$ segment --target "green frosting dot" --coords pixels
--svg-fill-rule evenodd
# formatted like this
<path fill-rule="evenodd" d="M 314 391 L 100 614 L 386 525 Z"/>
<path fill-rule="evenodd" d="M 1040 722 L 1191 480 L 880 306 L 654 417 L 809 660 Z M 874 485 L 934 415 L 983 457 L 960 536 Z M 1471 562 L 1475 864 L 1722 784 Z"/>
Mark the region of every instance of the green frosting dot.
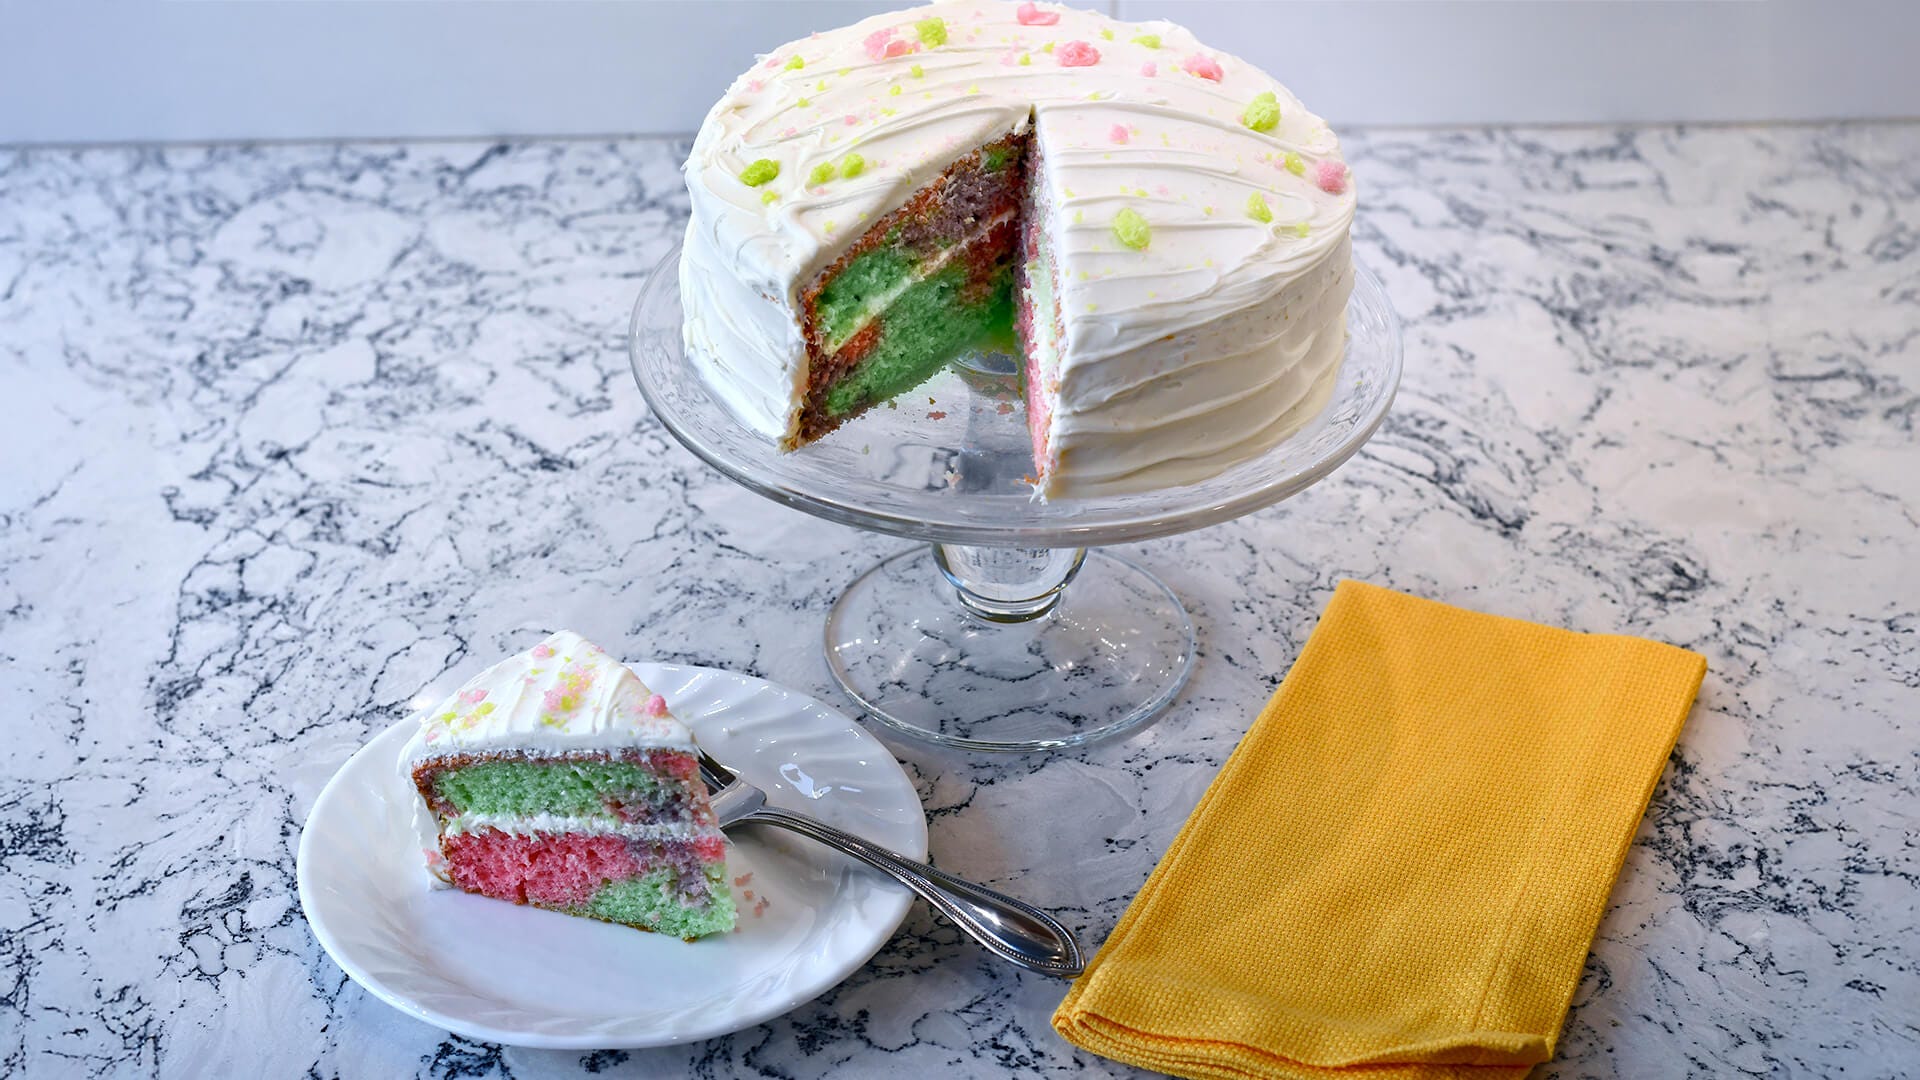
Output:
<path fill-rule="evenodd" d="M 1121 244 L 1133 250 L 1142 250 L 1148 247 L 1151 240 L 1151 229 L 1146 219 L 1136 211 L 1130 208 L 1123 208 L 1115 216 L 1112 222 L 1112 231 Z"/>
<path fill-rule="evenodd" d="M 948 40 L 948 31 L 943 18 L 933 17 L 915 22 L 916 33 L 920 42 L 929 47 L 936 47 L 946 44 Z"/>
<path fill-rule="evenodd" d="M 739 175 L 741 182 L 749 186 L 759 186 L 776 178 L 781 170 L 779 164 L 769 159 L 758 159 L 746 166 Z"/>
<path fill-rule="evenodd" d="M 1272 222 L 1272 212 L 1263 196 L 1257 191 L 1249 195 L 1246 205 L 1247 215 L 1254 220 L 1264 223 Z"/>
<path fill-rule="evenodd" d="M 785 65 L 785 70 L 799 70 L 804 68 L 804 60 L 800 55 L 796 54 L 789 59 Z"/>
<path fill-rule="evenodd" d="M 1296 236 L 1300 238 L 1306 238 L 1309 234 L 1309 226 L 1307 222 L 1302 221 L 1297 223 L 1293 227 L 1293 231 Z"/>
<path fill-rule="evenodd" d="M 1151 49 L 1157 49 L 1161 47 L 1161 38 L 1156 34 L 1143 34 L 1130 39 L 1131 43 L 1138 44 Z"/>
<path fill-rule="evenodd" d="M 840 177 L 849 179 L 859 176 L 864 172 L 865 166 L 864 158 L 859 153 L 850 153 L 843 158 L 840 165 Z"/>
<path fill-rule="evenodd" d="M 807 182 L 808 186 L 820 186 L 832 180 L 836 174 L 835 168 L 831 163 L 823 162 L 814 167 L 809 174 Z"/>
<path fill-rule="evenodd" d="M 1302 158 L 1295 152 L 1287 152 L 1283 160 L 1283 164 L 1287 171 L 1297 176 L 1303 176 L 1305 171 L 1305 164 Z"/>
<path fill-rule="evenodd" d="M 1280 120 L 1280 110 L 1274 93 L 1270 91 L 1257 95 L 1248 106 L 1243 116 L 1244 125 L 1257 132 L 1267 132 L 1275 128 Z"/>

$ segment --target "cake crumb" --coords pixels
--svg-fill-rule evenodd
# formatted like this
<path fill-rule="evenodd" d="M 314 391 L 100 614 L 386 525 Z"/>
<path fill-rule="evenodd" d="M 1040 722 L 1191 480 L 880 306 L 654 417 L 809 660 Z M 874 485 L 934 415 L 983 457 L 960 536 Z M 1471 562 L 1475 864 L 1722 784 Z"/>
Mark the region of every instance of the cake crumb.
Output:
<path fill-rule="evenodd" d="M 742 875 L 736 876 L 733 880 L 734 886 L 744 886 L 750 882 L 754 875 L 752 870 Z"/>
<path fill-rule="evenodd" d="M 943 420 L 949 415 L 944 410 L 935 410 L 928 413 L 928 419 L 936 421 Z"/>

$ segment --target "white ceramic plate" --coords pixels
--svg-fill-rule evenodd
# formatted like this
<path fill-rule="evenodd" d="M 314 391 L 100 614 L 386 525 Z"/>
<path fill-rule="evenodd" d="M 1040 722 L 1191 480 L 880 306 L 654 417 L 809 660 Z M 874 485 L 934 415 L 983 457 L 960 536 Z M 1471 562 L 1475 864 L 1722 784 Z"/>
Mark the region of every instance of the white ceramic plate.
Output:
<path fill-rule="evenodd" d="M 389 727 L 342 766 L 316 800 L 301 838 L 297 874 L 301 905 L 317 939 L 348 975 L 378 998 L 418 1018 L 469 1038 L 524 1046 L 577 1049 L 646 1047 L 719 1036 L 782 1014 L 829 989 L 867 961 L 894 933 L 912 901 L 908 891 L 820 845 L 760 828 L 734 836 L 727 859 L 736 897 L 742 915 L 736 932 L 691 942 L 428 886 L 409 819 L 414 792 L 396 765 L 414 720 Z M 754 678 L 698 667 L 635 663 L 634 670 L 694 732 L 702 747 L 769 793 L 770 801 L 812 815 L 920 860 L 925 858 L 928 831 L 916 790 L 887 749 L 855 723 L 812 698 Z"/>

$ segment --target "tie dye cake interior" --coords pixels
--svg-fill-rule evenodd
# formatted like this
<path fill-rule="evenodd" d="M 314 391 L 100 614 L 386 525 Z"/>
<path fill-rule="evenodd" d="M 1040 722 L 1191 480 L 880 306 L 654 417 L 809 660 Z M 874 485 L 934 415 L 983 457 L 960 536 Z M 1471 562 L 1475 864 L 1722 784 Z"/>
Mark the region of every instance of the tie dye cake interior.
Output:
<path fill-rule="evenodd" d="M 562 632 L 480 674 L 424 718 L 402 758 L 419 798 L 416 814 L 428 867 L 440 882 L 476 894 L 690 939 L 733 928 L 736 908 L 726 884 L 725 841 L 708 803 L 691 734 L 633 672 L 575 633 Z"/>

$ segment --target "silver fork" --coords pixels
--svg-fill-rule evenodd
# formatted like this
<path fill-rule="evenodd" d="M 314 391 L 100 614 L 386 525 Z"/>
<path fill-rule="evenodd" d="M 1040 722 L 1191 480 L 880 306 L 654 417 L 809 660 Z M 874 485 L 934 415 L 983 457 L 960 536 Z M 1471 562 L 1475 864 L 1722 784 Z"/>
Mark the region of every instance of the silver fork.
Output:
<path fill-rule="evenodd" d="M 804 815 L 768 804 L 765 792 L 735 774 L 702 750 L 700 754 L 701 772 L 720 826 L 725 830 L 739 824 L 764 823 L 790 830 L 833 847 L 895 878 L 997 956 L 1028 970 L 1064 977 L 1078 976 L 1084 966 L 1080 947 L 1070 931 L 1050 915 L 1019 900 L 952 875 Z"/>

